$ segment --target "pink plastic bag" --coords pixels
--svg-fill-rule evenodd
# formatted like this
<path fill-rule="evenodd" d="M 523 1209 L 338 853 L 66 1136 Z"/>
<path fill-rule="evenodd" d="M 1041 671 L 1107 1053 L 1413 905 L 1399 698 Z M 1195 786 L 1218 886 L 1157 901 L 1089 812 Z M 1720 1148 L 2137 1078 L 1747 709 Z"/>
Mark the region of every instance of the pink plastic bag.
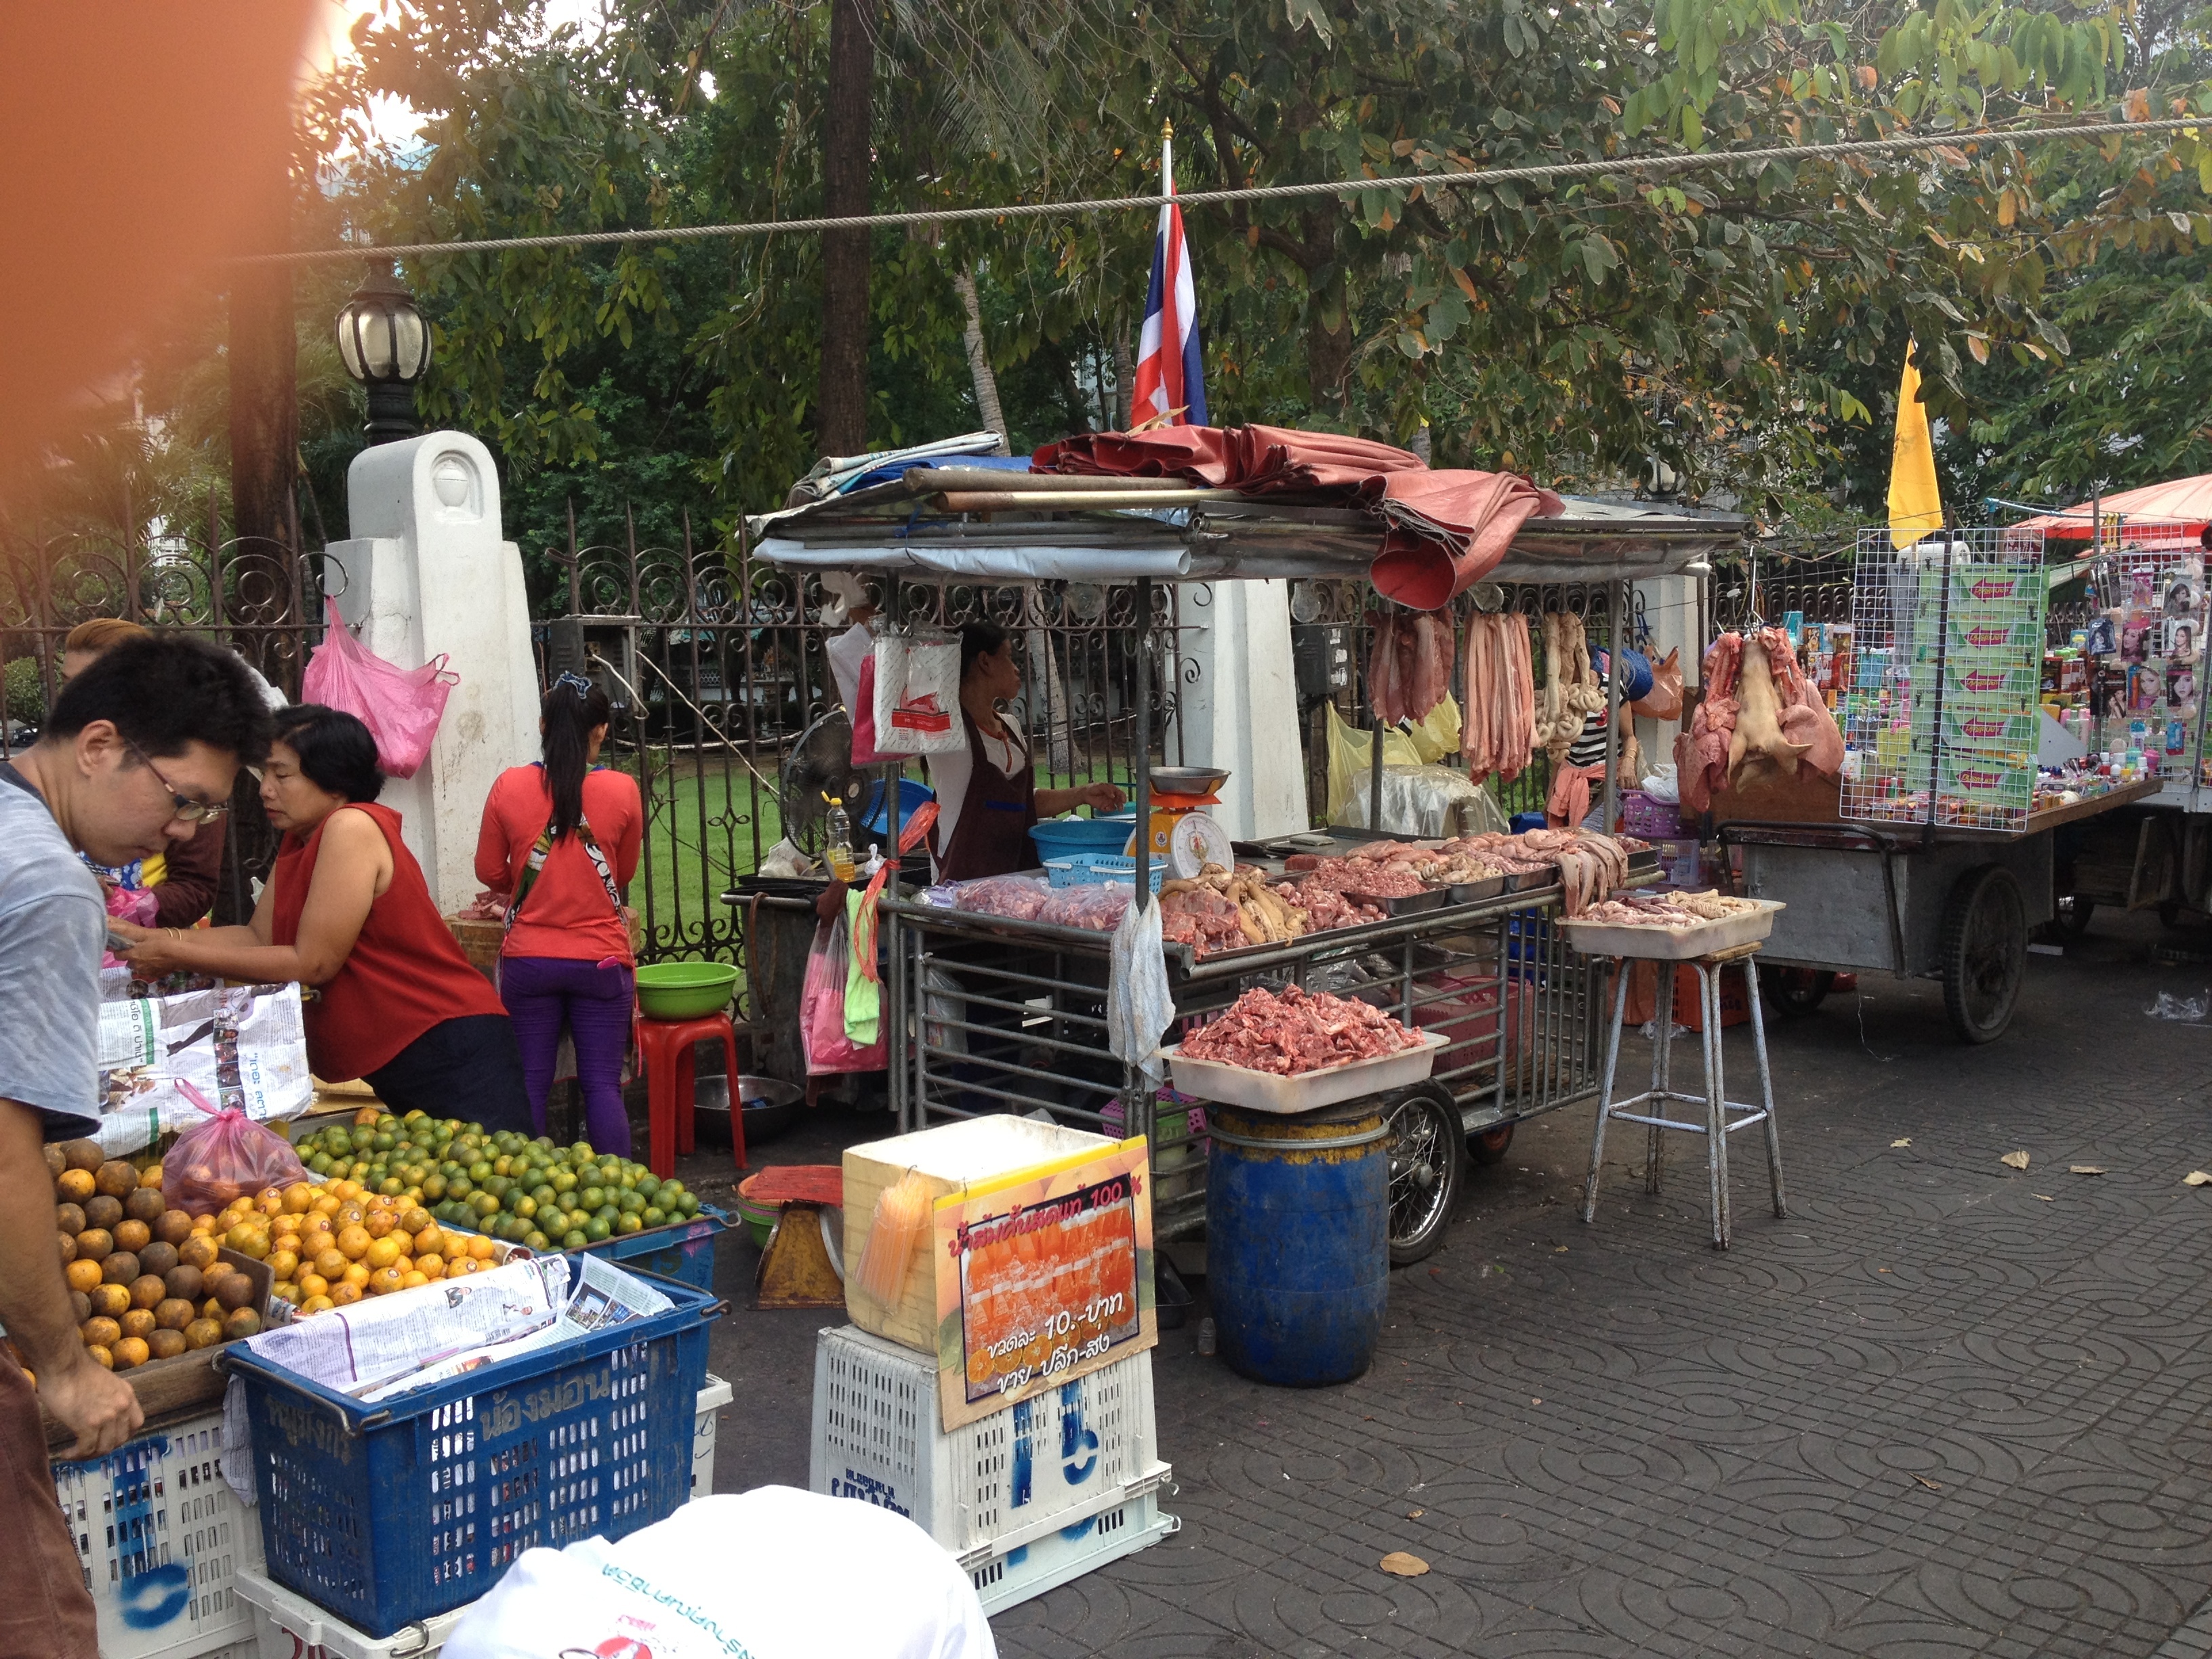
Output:
<path fill-rule="evenodd" d="M 886 1066 L 886 1044 L 882 1038 L 865 1048 L 854 1044 L 846 1036 L 844 1009 L 850 947 L 848 927 L 842 911 L 835 920 L 819 923 L 807 960 L 801 1000 L 801 1032 L 809 1075 L 881 1070 Z"/>
<path fill-rule="evenodd" d="M 207 1116 L 185 1129 L 164 1160 L 164 1195 L 171 1206 L 204 1214 L 219 1212 L 237 1198 L 307 1179 L 307 1171 L 284 1138 L 237 1108 L 216 1109 L 192 1085 L 179 1081 L 176 1087 Z"/>
<path fill-rule="evenodd" d="M 353 638 L 334 599 L 326 601 L 329 624 L 325 641 L 313 651 L 302 678 L 302 700 L 355 714 L 367 725 L 374 738 L 380 768 L 389 776 L 410 778 L 427 758 L 451 690 L 460 678 L 447 667 L 447 658 L 442 654 L 418 669 L 403 669 L 379 657 Z"/>

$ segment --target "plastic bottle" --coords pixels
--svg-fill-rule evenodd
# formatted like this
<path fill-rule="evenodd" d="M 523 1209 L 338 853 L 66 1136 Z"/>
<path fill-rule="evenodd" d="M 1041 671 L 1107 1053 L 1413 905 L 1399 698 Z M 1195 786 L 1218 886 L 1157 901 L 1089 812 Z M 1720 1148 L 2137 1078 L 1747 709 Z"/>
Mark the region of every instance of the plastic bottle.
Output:
<path fill-rule="evenodd" d="M 824 795 L 830 807 L 826 817 L 826 840 L 825 859 L 836 879 L 850 883 L 857 875 L 857 865 L 852 846 L 851 823 L 841 799 Z"/>

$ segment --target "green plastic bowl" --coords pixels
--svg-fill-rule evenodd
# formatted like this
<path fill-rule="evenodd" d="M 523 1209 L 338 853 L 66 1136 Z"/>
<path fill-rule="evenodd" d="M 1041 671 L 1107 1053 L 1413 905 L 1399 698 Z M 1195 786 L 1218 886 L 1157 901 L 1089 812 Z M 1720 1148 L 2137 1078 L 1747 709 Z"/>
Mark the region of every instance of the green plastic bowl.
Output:
<path fill-rule="evenodd" d="M 635 975 L 639 1005 L 646 1018 L 675 1020 L 707 1017 L 722 1012 L 732 1000 L 738 970 L 734 965 L 712 963 L 666 963 L 639 966 Z"/>

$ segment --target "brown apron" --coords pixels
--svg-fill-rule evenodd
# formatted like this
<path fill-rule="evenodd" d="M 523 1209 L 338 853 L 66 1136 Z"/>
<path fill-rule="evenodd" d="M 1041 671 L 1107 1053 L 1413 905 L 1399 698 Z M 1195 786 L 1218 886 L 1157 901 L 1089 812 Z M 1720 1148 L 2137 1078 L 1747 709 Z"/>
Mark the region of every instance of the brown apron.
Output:
<path fill-rule="evenodd" d="M 10 1517 L 9 1544 L 0 1558 L 0 1656 L 39 1655 L 43 1659 L 99 1659 L 96 1620 L 70 1523 L 61 1511 L 48 1459 L 40 1414 L 32 1384 L 12 1358 L 0 1353 L 0 1507 Z M 82 1523 L 94 1534 L 114 1522 L 94 1514 Z"/>
<path fill-rule="evenodd" d="M 1032 866 L 1028 830 L 1036 822 L 1034 774 L 1025 750 L 1020 776 L 1010 777 L 990 762 L 976 720 L 963 709 L 962 715 L 973 768 L 951 841 L 939 855 L 939 880 L 951 882 L 1009 873 Z"/>

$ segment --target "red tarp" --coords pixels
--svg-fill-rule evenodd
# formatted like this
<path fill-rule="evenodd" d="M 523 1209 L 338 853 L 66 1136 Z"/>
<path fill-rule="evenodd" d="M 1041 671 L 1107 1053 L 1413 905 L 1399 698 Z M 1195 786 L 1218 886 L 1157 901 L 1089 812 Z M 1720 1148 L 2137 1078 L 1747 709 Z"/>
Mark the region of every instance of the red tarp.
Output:
<path fill-rule="evenodd" d="M 2140 487 L 2104 496 L 2096 505 L 2109 537 L 2129 524 L 2173 524 L 2189 536 L 2197 536 L 2212 520 L 2212 473 Z M 2092 503 L 2086 501 L 2063 513 L 2034 516 L 2010 527 L 2043 530 L 2047 538 L 2091 540 Z"/>
<path fill-rule="evenodd" d="M 1034 472 L 1184 478 L 1205 487 L 1231 488 L 1252 495 L 1291 495 L 1326 497 L 1329 504 L 1364 507 L 1384 520 L 1386 534 L 1369 574 L 1378 592 L 1417 610 L 1437 610 L 1496 567 L 1528 518 L 1563 513 L 1561 498 L 1515 475 L 1464 470 L 1431 471 L 1410 452 L 1360 438 L 1260 426 L 1237 428 L 1169 427 L 1138 434 L 1083 434 L 1037 448 L 1031 467 Z"/>

